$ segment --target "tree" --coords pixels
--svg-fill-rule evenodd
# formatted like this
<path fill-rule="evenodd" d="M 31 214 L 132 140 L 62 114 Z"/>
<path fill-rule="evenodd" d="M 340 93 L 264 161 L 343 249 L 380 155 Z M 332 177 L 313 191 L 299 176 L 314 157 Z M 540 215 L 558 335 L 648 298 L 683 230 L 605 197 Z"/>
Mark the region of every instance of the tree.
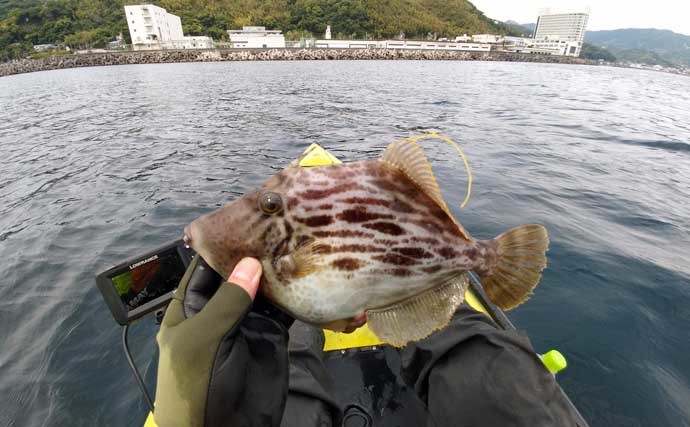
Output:
<path fill-rule="evenodd" d="M 596 46 L 588 43 L 583 43 L 583 44 L 580 56 L 586 59 L 597 60 L 603 60 L 609 62 L 615 62 L 617 57 L 605 48 Z"/>
<path fill-rule="evenodd" d="M 99 29 L 94 29 L 90 30 L 83 30 L 69 35 L 64 38 L 64 43 L 72 48 L 84 48 L 103 47 L 110 39 L 110 37 L 107 30 Z"/>
<path fill-rule="evenodd" d="M 312 34 L 322 38 L 327 25 L 331 25 L 333 34 L 341 34 L 349 37 L 392 38 L 403 32 L 410 38 L 424 38 L 429 32 L 440 37 L 454 37 L 465 33 L 470 34 L 483 33 L 512 34 L 509 26 L 487 18 L 467 0 L 158 0 L 156 4 L 181 17 L 185 33 L 192 35 L 208 35 L 217 40 L 227 38 L 226 30 L 247 25 L 263 25 L 270 29 L 279 29 L 291 37 L 295 35 Z M 0 60 L 22 57 L 33 52 L 31 43 L 62 43 L 79 48 L 101 46 L 121 32 L 128 38 L 127 24 L 123 6 L 133 2 L 126 0 L 0 0 Z"/>

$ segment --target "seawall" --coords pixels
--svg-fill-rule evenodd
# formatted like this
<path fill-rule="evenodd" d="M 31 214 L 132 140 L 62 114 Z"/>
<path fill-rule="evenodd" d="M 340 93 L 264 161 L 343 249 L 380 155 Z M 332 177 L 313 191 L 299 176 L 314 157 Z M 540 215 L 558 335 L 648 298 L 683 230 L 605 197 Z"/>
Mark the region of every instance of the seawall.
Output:
<path fill-rule="evenodd" d="M 299 60 L 467 60 L 587 64 L 592 62 L 583 59 L 570 57 L 499 52 L 485 52 L 413 50 L 372 49 L 212 49 L 210 50 L 179 50 L 112 52 L 48 57 L 39 59 L 23 59 L 0 64 L 0 77 L 16 74 L 58 69 L 97 66 L 191 62 L 250 61 Z"/>

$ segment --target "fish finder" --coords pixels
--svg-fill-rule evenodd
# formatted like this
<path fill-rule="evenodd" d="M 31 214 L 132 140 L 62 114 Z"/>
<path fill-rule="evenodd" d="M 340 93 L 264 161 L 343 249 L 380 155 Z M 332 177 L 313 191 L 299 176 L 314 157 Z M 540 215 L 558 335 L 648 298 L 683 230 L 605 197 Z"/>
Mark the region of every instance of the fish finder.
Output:
<path fill-rule="evenodd" d="M 99 274 L 96 279 L 97 285 L 116 321 L 122 325 L 127 325 L 140 318 L 168 304 L 172 297 L 172 293 L 177 287 L 194 255 L 193 249 L 187 247 L 183 241 L 179 239 L 163 245 L 149 252 L 129 259 Z"/>

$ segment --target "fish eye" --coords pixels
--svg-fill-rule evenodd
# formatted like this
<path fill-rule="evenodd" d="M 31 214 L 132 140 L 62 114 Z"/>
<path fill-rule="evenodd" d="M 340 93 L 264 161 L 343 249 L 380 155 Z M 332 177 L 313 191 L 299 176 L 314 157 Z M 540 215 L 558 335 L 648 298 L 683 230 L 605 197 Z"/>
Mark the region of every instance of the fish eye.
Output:
<path fill-rule="evenodd" d="M 281 197 L 279 194 L 272 192 L 267 192 L 260 195 L 259 200 L 259 207 L 264 213 L 269 214 L 275 214 L 283 210 L 283 202 Z"/>

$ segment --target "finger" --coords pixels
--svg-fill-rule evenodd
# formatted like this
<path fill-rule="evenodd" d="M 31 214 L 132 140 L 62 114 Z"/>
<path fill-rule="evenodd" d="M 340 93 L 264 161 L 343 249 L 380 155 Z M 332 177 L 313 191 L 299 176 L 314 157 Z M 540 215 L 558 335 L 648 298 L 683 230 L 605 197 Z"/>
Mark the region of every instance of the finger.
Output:
<path fill-rule="evenodd" d="M 196 329 L 207 331 L 208 335 L 214 335 L 214 330 L 221 334 L 243 319 L 249 309 L 258 289 L 262 271 L 260 262 L 253 258 L 243 258 L 235 267 L 227 283 L 221 285 L 215 294 L 201 311 L 195 316 L 189 319 Z"/>
<path fill-rule="evenodd" d="M 349 320 L 345 319 L 340 319 L 342 320 L 338 320 L 330 322 L 326 324 L 320 325 L 321 328 L 330 330 L 336 332 L 343 332 L 347 327 L 349 323 Z"/>
<path fill-rule="evenodd" d="M 195 256 L 185 272 L 184 276 L 180 281 L 178 288 L 174 292 L 172 301 L 167 307 L 163 321 L 163 326 L 168 327 L 173 327 L 185 320 L 183 305 L 187 287 L 195 269 L 199 261 L 199 255 Z"/>
<path fill-rule="evenodd" d="M 353 326 L 349 325 L 342 331 L 342 333 L 349 334 L 353 332 L 359 328 L 357 326 Z"/>
<path fill-rule="evenodd" d="M 234 284 L 245 290 L 253 301 L 256 295 L 259 285 L 262 272 L 262 268 L 261 264 L 257 259 L 251 258 L 244 258 L 236 265 L 228 280 L 229 284 Z"/>
<path fill-rule="evenodd" d="M 364 325 L 367 321 L 367 316 L 366 312 L 364 312 L 352 318 L 350 322 L 351 325 L 355 325 L 356 327 L 360 327 Z"/>
<path fill-rule="evenodd" d="M 322 328 L 331 330 L 335 332 L 339 332 L 350 333 L 354 331 L 365 324 L 367 320 L 366 312 L 358 315 L 351 318 L 343 319 L 330 322 L 321 326 Z"/>

